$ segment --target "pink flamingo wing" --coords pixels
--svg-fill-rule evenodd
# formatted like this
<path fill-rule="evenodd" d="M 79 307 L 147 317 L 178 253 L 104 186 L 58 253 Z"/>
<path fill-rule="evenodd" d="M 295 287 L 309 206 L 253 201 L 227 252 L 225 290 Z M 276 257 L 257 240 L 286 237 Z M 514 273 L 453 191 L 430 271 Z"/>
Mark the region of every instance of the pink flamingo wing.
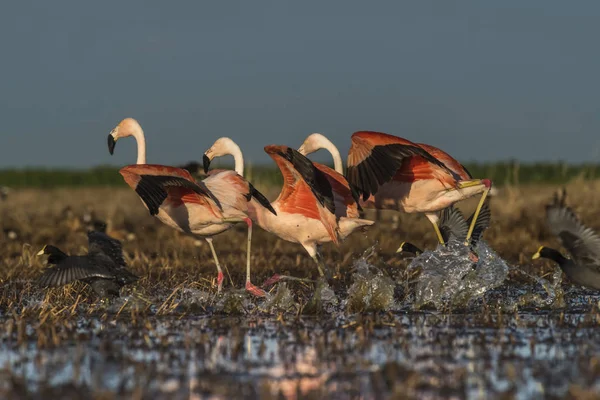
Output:
<path fill-rule="evenodd" d="M 326 229 L 334 243 L 339 244 L 337 232 L 338 228 L 335 213 L 335 207 L 332 212 L 325 204 L 321 204 L 315 192 L 320 193 L 323 197 L 327 197 L 328 202 L 333 206 L 333 194 L 322 193 L 317 186 L 323 187 L 324 181 L 317 185 L 314 179 L 309 179 L 310 184 L 299 170 L 295 168 L 293 163 L 283 156 L 286 155 L 292 155 L 292 157 L 302 157 L 303 162 L 308 161 L 313 168 L 309 171 L 303 171 L 304 175 L 314 174 L 317 169 L 311 162 L 295 150 L 285 146 L 272 146 L 265 146 L 265 152 L 271 156 L 278 166 L 284 178 L 284 183 L 280 194 L 277 200 L 280 210 L 287 213 L 296 214 L 300 214 L 308 218 L 320 220 Z M 325 184 L 329 184 L 325 176 L 321 178 L 326 180 Z"/>
<path fill-rule="evenodd" d="M 135 190 L 146 205 L 152 215 L 156 215 L 160 207 L 167 206 L 178 207 L 185 203 L 201 205 L 211 211 L 217 217 L 220 210 L 219 202 L 207 189 L 196 183 L 189 172 L 178 168 L 159 165 L 145 164 L 135 164 L 123 168 L 119 171 L 129 185 Z"/>
<path fill-rule="evenodd" d="M 458 175 L 460 176 L 461 180 L 468 180 L 472 179 L 472 176 L 466 168 L 459 162 L 447 153 L 439 148 L 430 145 L 419 143 L 419 147 L 420 146 L 433 156 L 443 162 L 444 164 Z"/>
<path fill-rule="evenodd" d="M 355 218 L 359 218 L 358 196 L 355 198 L 348 182 L 345 177 L 333 169 L 325 165 L 319 163 L 313 162 L 316 168 L 325 174 L 331 185 L 334 193 L 334 199 L 336 202 L 336 216 L 340 217 L 341 216 Z M 342 210 L 338 210 L 339 206 L 344 208 Z"/>
<path fill-rule="evenodd" d="M 407 159 L 415 156 L 419 156 L 428 162 L 444 170 L 446 174 L 454 174 L 444 163 L 434 157 L 418 145 L 405 139 L 383 133 L 367 131 L 362 131 L 352 134 L 352 142 L 348 157 L 348 168 L 347 175 L 348 181 L 362 193 L 364 201 L 377 192 L 379 187 L 393 179 L 399 169 L 403 166 Z"/>

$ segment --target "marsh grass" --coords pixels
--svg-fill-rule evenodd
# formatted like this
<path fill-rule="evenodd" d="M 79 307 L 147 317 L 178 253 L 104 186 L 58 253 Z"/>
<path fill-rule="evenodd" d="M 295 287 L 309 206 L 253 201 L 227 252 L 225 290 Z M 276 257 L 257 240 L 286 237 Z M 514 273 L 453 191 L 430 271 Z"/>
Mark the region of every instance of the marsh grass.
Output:
<path fill-rule="evenodd" d="M 85 309 L 87 313 L 102 313 L 104 307 L 83 284 L 73 284 L 64 288 L 42 291 L 31 282 L 43 271 L 45 258 L 34 256 L 45 244 L 54 244 L 70 254 L 84 254 L 87 250 L 86 224 L 80 221 L 85 212 L 94 211 L 97 218 L 111 222 L 109 234 L 118 237 L 128 232 L 135 234 L 135 239 L 124 242 L 125 255 L 132 271 L 141 277 L 138 283 L 122 290 L 127 299 L 120 312 L 152 312 L 161 315 L 183 311 L 182 304 L 195 304 L 188 291 L 194 290 L 201 294 L 202 301 L 195 301 L 198 311 L 213 311 L 220 300 L 216 298 L 214 287 L 216 272 L 207 243 L 180 234 L 150 217 L 133 191 L 127 188 L 17 189 L 0 205 L 0 222 L 5 233 L 0 234 L 0 283 L 0 307 L 6 314 L 18 310 L 20 315 L 30 316 L 35 312 L 51 312 L 55 316 L 73 314 Z M 494 222 L 484 236 L 490 246 L 511 265 L 515 265 L 526 274 L 511 271 L 510 278 L 517 282 L 527 281 L 527 274 L 547 278 L 556 272 L 555 266 L 545 261 L 531 262 L 530 257 L 541 244 L 558 247 L 558 241 L 545 228 L 544 205 L 559 186 L 551 185 L 506 186 L 491 201 Z M 435 244 L 434 233 L 423 216 L 400 214 L 396 229 L 392 228 L 391 217 L 394 212 L 384 212 L 382 220 L 366 232 L 357 232 L 337 249 L 332 245 L 324 245 L 323 251 L 326 262 L 335 272 L 332 289 L 337 293 L 347 290 L 353 282 L 350 269 L 366 249 L 377 243 L 372 263 L 397 282 L 405 280 L 405 268 L 410 260 L 400 258 L 394 252 L 401 241 L 408 240 L 423 248 L 432 248 Z M 286 242 L 257 228 L 253 241 L 252 267 L 254 283 L 259 284 L 276 272 L 300 277 L 317 278 L 316 267 L 300 246 Z M 225 290 L 243 289 L 245 257 L 245 227 L 239 226 L 215 238 L 215 246 L 226 273 Z M 597 216 L 600 211 L 598 182 L 580 180 L 567 185 L 569 204 L 574 207 L 584 222 L 593 228 L 599 229 Z M 305 303 L 310 296 L 311 287 L 291 282 L 290 288 L 299 303 Z M 276 197 L 279 189 L 271 184 L 258 187 L 270 198 Z M 476 199 L 460 205 L 463 209 L 473 209 Z M 250 309 L 258 311 L 255 299 L 249 299 Z M 18 237 L 11 239 L 6 230 L 14 231 Z M 368 212 L 367 217 L 374 218 L 374 213 Z"/>

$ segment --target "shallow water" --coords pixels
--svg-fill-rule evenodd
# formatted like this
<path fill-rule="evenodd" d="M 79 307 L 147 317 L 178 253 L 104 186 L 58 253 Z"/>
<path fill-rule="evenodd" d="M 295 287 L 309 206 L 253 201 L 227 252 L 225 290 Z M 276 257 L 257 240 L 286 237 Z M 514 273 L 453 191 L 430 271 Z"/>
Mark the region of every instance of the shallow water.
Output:
<path fill-rule="evenodd" d="M 599 297 L 584 291 L 568 293 L 574 311 L 533 311 L 508 314 L 473 312 L 457 314 L 442 314 L 435 312 L 383 313 L 349 317 L 321 318 L 308 317 L 277 319 L 270 317 L 152 317 L 132 328 L 129 319 L 76 318 L 72 338 L 56 348 L 38 349 L 33 336 L 19 346 L 11 335 L 4 334 L 0 355 L 0 393 L 4 399 L 10 394 L 46 398 L 52 393 L 85 397 L 87 391 L 106 392 L 117 397 L 188 398 L 191 394 L 198 398 L 274 398 L 281 395 L 285 398 L 336 396 L 336 398 L 371 398 L 392 397 L 399 394 L 422 398 L 494 398 L 506 393 L 515 398 L 563 397 L 582 388 L 600 394 L 600 336 L 598 306 Z M 28 325 L 26 329 L 33 333 L 33 326 Z"/>
<path fill-rule="evenodd" d="M 133 293 L 97 309 L 90 316 L 83 305 L 49 328 L 33 317 L 19 319 L 18 313 L 0 314 L 0 398 L 48 398 L 52 396 L 87 398 L 101 394 L 106 398 L 210 399 L 251 398 L 513 398 L 580 398 L 586 394 L 600 397 L 600 295 L 591 291 L 560 285 L 560 273 L 548 280 L 532 276 L 506 264 L 484 243 L 477 250 L 480 260 L 474 270 L 463 246 L 449 254 L 442 247 L 412 261 L 423 270 L 409 286 L 402 275 L 397 282 L 383 269 L 369 263 L 373 253 L 368 251 L 356 261 L 347 278 L 345 289 L 322 284 L 310 297 L 293 283 L 280 283 L 267 299 L 256 301 L 242 291 L 229 290 L 221 298 L 200 289 L 183 287 L 156 295 L 144 313 L 134 311 L 145 306 Z M 509 270 L 523 274 L 530 285 L 505 281 Z M 43 295 L 28 297 L 27 307 L 41 307 Z"/>

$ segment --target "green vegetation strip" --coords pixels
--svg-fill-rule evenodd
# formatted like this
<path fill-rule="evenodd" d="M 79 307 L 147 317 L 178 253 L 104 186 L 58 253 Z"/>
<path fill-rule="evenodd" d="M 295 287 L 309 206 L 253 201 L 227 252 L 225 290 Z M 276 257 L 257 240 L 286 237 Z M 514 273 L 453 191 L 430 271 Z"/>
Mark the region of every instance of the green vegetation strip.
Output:
<path fill-rule="evenodd" d="M 471 163 L 465 165 L 474 177 L 489 178 L 498 186 L 537 183 L 548 183 L 559 184 L 568 182 L 574 179 L 598 179 L 600 175 L 600 164 L 587 164 L 571 165 L 564 163 L 534 163 L 501 162 L 497 163 Z M 103 186 L 123 186 L 125 183 L 118 172 L 119 168 L 110 166 L 103 166 L 85 170 L 69 169 L 50 169 L 38 168 L 8 169 L 0 170 L 0 186 L 19 188 L 29 187 L 33 188 Z M 278 169 L 269 165 L 248 165 L 246 174 L 248 179 L 257 184 L 264 185 L 281 185 L 282 179 Z"/>

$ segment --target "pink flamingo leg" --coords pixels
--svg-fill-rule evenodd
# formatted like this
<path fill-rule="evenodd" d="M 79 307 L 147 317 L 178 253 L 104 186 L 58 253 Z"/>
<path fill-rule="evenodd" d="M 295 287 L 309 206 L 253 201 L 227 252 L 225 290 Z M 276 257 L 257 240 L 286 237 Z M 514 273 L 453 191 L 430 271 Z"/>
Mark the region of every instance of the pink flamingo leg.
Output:
<path fill-rule="evenodd" d="M 246 282 L 245 286 L 247 291 L 253 295 L 259 297 L 265 297 L 267 293 L 263 290 L 252 284 L 251 279 L 251 268 L 250 264 L 251 252 L 251 246 L 252 228 L 253 224 L 251 218 L 245 218 L 244 220 L 248 226 L 247 249 L 247 254 L 246 277 Z"/>
<path fill-rule="evenodd" d="M 218 286 L 217 288 L 217 292 L 220 293 L 222 288 L 222 283 L 224 279 L 224 275 L 220 266 L 217 255 L 212 242 L 212 238 L 205 238 L 205 239 L 208 243 L 212 253 L 217 269 L 218 272 L 217 277 L 217 282 Z"/>
<path fill-rule="evenodd" d="M 320 256 L 319 257 L 317 246 L 308 244 L 303 244 L 303 246 L 317 265 L 320 278 L 324 277 L 325 275 L 326 268 Z M 292 280 L 304 282 L 314 282 L 313 280 L 294 277 L 292 276 L 275 274 L 270 278 L 265 281 L 262 286 L 267 287 L 272 285 L 282 280 Z"/>

